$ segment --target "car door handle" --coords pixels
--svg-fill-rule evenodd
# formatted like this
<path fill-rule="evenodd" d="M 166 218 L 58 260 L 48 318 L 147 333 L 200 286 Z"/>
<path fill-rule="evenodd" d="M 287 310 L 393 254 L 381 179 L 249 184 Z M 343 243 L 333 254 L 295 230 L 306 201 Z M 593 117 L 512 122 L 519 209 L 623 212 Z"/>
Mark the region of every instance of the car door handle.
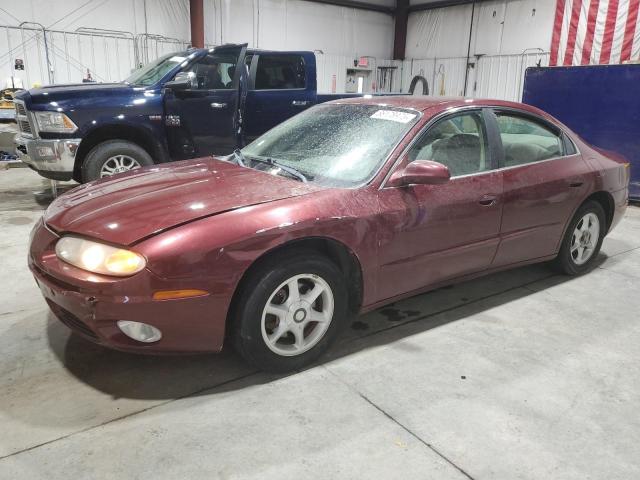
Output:
<path fill-rule="evenodd" d="M 309 105 L 310 102 L 309 101 L 299 100 L 294 100 L 290 103 L 294 106 L 304 106 Z"/>
<path fill-rule="evenodd" d="M 484 195 L 479 201 L 478 203 L 483 206 L 492 206 L 496 204 L 497 202 L 497 196 L 491 195 Z"/>
<path fill-rule="evenodd" d="M 577 180 L 570 180 L 568 184 L 570 188 L 577 188 L 583 185 L 584 183 L 584 182 Z"/>
<path fill-rule="evenodd" d="M 210 104 L 211 107 L 215 109 L 223 109 L 227 107 L 227 103 L 220 103 L 214 102 Z"/>

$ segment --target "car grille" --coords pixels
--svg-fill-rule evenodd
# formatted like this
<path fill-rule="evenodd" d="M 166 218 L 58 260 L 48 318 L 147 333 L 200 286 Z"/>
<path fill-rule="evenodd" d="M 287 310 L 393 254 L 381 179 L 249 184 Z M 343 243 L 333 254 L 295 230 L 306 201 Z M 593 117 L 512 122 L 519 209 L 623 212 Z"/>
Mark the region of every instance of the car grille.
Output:
<path fill-rule="evenodd" d="M 64 324 L 71 329 L 93 339 L 98 339 L 98 336 L 84 323 L 77 317 L 67 310 L 48 299 L 46 300 L 50 308 L 57 318 Z"/>
<path fill-rule="evenodd" d="M 33 131 L 32 126 L 30 120 L 30 116 L 23 103 L 19 101 L 15 101 L 16 119 L 20 132 L 29 136 L 33 136 Z"/>

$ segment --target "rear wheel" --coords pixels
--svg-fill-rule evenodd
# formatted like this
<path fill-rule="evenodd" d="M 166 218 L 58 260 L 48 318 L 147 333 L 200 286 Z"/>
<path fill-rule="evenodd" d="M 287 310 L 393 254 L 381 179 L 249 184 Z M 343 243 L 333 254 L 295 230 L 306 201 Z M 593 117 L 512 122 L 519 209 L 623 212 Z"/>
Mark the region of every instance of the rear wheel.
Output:
<path fill-rule="evenodd" d="M 592 269 L 606 232 L 606 219 L 604 210 L 598 202 L 588 201 L 579 208 L 571 222 L 563 240 L 559 254 L 555 261 L 555 267 L 563 273 L 570 275 L 579 275 Z"/>
<path fill-rule="evenodd" d="M 287 255 L 278 256 L 266 262 L 255 271 L 243 287 L 236 312 L 234 338 L 237 349 L 248 362 L 260 369 L 275 372 L 283 372 L 305 367 L 326 350 L 336 337 L 347 314 L 347 303 L 346 286 L 340 270 L 329 260 L 310 250 Z"/>
<path fill-rule="evenodd" d="M 82 178 L 83 182 L 87 182 L 139 168 L 143 166 L 150 165 L 154 163 L 150 155 L 141 147 L 135 143 L 123 140 L 110 140 L 101 143 L 94 147 L 87 155 L 83 163 L 82 170 Z"/>

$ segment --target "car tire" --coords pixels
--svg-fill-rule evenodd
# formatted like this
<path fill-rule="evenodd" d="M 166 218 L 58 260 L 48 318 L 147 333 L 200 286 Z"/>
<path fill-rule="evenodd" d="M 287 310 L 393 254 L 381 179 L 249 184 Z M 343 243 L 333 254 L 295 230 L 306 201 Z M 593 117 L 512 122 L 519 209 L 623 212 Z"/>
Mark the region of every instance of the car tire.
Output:
<path fill-rule="evenodd" d="M 82 182 L 87 182 L 140 167 L 154 164 L 153 160 L 146 150 L 132 142 L 124 140 L 108 140 L 97 145 L 87 154 L 82 166 Z"/>
<path fill-rule="evenodd" d="M 305 367 L 325 352 L 336 338 L 348 315 L 348 300 L 345 279 L 338 267 L 328 259 L 311 250 L 301 250 L 295 252 L 273 256 L 262 263 L 252 272 L 243 286 L 236 303 L 232 335 L 235 347 L 248 363 L 262 370 L 277 373 L 287 372 Z M 293 284 L 298 286 L 298 294 L 291 295 Z M 315 301 L 312 297 L 320 291 Z"/>
<path fill-rule="evenodd" d="M 580 206 L 569 224 L 561 245 L 560 251 L 554 262 L 554 266 L 559 272 L 572 276 L 584 274 L 593 268 L 605 235 L 607 227 L 605 212 L 601 204 L 595 201 L 588 201 Z"/>

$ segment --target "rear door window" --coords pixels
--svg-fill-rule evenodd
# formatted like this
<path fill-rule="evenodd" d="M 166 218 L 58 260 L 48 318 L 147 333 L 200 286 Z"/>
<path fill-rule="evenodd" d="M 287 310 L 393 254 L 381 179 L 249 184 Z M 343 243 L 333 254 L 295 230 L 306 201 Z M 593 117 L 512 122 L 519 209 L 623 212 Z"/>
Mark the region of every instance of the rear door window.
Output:
<path fill-rule="evenodd" d="M 279 55 L 259 54 L 255 80 L 255 90 L 302 89 L 306 88 L 306 76 L 304 60 L 301 55 Z"/>
<path fill-rule="evenodd" d="M 506 167 L 523 165 L 553 158 L 563 156 L 565 147 L 561 132 L 555 132 L 545 125 L 528 118 L 511 113 L 496 111 L 498 128 L 502 141 L 504 151 Z"/>

